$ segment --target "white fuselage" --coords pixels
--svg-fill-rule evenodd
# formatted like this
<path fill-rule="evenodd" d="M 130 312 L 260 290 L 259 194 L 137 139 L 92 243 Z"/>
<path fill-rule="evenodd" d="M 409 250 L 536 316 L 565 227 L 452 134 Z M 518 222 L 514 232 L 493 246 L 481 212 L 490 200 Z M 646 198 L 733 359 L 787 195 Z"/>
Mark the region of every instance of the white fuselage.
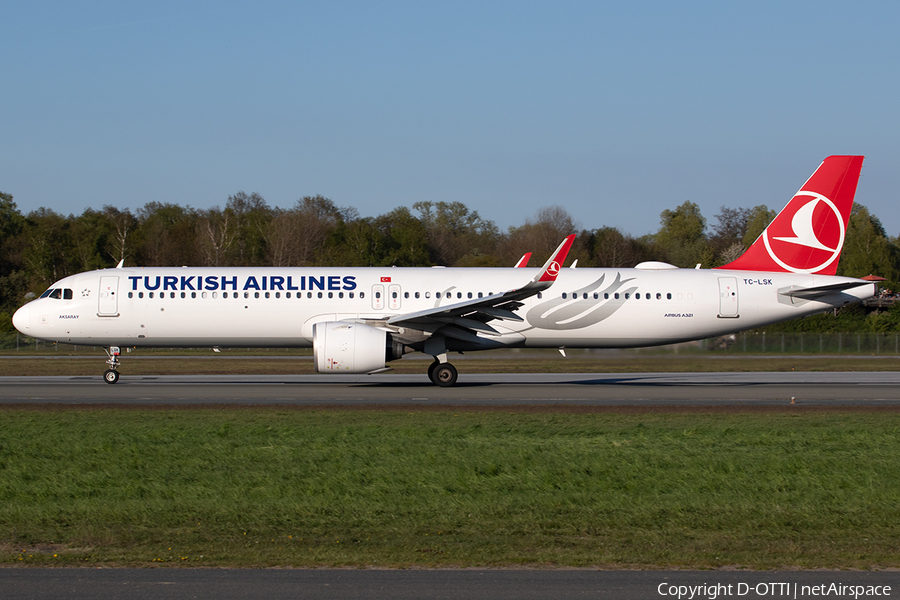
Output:
<path fill-rule="evenodd" d="M 507 268 L 119 268 L 82 273 L 58 281 L 51 289 L 72 290 L 33 301 L 17 311 L 13 323 L 22 333 L 43 340 L 83 345 L 153 347 L 311 347 L 315 322 L 379 320 L 521 288 L 538 270 Z M 491 337 L 492 342 L 507 346 L 544 347 L 639 347 L 705 338 L 812 314 L 872 296 L 876 292 L 874 284 L 860 282 L 860 286 L 812 300 L 791 299 L 784 290 L 856 281 L 849 278 L 783 273 L 672 269 L 583 269 L 563 269 L 551 289 L 525 300 L 516 312 L 524 321 L 496 320 L 490 323 L 501 335 Z"/>

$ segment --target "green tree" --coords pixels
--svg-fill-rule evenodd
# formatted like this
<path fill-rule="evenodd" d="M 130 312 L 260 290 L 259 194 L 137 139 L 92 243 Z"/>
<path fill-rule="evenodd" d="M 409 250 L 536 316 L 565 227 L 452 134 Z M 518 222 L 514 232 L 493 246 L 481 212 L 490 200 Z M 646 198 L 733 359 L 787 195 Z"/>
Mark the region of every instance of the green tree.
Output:
<path fill-rule="evenodd" d="M 266 233 L 276 212 L 268 206 L 264 198 L 255 192 L 248 195 L 244 191 L 240 191 L 229 197 L 226 203 L 225 213 L 233 216 L 236 238 L 230 250 L 225 256 L 226 265 L 234 266 L 259 266 L 267 263 Z"/>
<path fill-rule="evenodd" d="M 288 210 L 276 210 L 265 234 L 268 262 L 275 266 L 307 266 L 328 264 L 333 250 L 329 240 L 334 238 L 343 222 L 343 212 L 330 199 L 319 195 L 304 197 L 298 200 L 293 208 Z"/>
<path fill-rule="evenodd" d="M 20 259 L 21 245 L 18 239 L 21 235 L 26 225 L 26 221 L 19 211 L 11 194 L 0 192 L 0 276 L 7 276 L 21 265 Z"/>
<path fill-rule="evenodd" d="M 743 245 L 745 249 L 752 245 L 756 240 L 774 219 L 777 215 L 777 211 L 768 209 L 765 205 L 759 205 L 751 209 L 747 221 L 746 231 L 743 237 Z"/>
<path fill-rule="evenodd" d="M 25 232 L 25 245 L 22 256 L 23 264 L 30 276 L 30 291 L 42 291 L 50 284 L 59 279 L 75 272 L 70 263 L 71 252 L 70 221 L 52 210 L 45 208 L 40 208 L 27 214 Z"/>
<path fill-rule="evenodd" d="M 534 265 L 540 266 L 560 244 L 566 236 L 577 233 L 578 227 L 573 218 L 565 209 L 559 206 L 548 206 L 538 210 L 533 219 L 528 219 L 522 226 L 509 228 L 505 245 L 506 250 L 502 255 L 505 264 L 510 266 L 526 252 L 533 252 Z M 583 260 L 588 257 L 587 241 L 581 236 L 575 239 L 578 246 L 570 251 L 569 263 L 576 258 Z"/>
<path fill-rule="evenodd" d="M 641 242 L 629 235 L 625 234 L 617 228 L 605 226 L 591 232 L 591 266 L 600 267 L 619 267 L 630 268 L 645 260 L 647 256 L 647 249 Z"/>
<path fill-rule="evenodd" d="M 860 277 L 871 274 L 879 275 L 893 282 L 897 282 L 900 273 L 897 268 L 898 262 L 897 248 L 890 242 L 879 219 L 875 216 L 863 205 L 855 204 L 851 212 L 837 274 L 853 277 Z"/>
<path fill-rule="evenodd" d="M 72 244 L 71 252 L 73 261 L 77 261 L 74 268 L 78 271 L 84 271 L 112 267 L 114 264 L 108 250 L 111 244 L 113 236 L 113 225 L 105 212 L 101 212 L 88 208 L 78 217 L 70 216 L 70 233 Z"/>
<path fill-rule="evenodd" d="M 411 213 L 407 207 L 400 207 L 384 215 L 379 216 L 375 221 L 375 225 L 381 233 L 384 241 L 382 255 L 376 264 L 395 266 L 431 266 L 430 262 L 427 231 L 423 223 Z"/>
<path fill-rule="evenodd" d="M 705 237 L 706 220 L 702 215 L 698 205 L 692 202 L 686 201 L 674 210 L 665 209 L 661 214 L 661 228 L 653 237 L 657 251 L 661 253 L 663 259 L 679 267 L 692 267 L 699 263 L 710 267 L 714 257 Z"/>
<path fill-rule="evenodd" d="M 455 266 L 471 259 L 493 254 L 499 237 L 499 231 L 493 222 L 481 218 L 477 211 L 471 211 L 462 202 L 433 202 L 428 201 L 413 203 L 413 209 L 420 213 L 420 220 L 424 226 L 427 234 L 432 264 Z"/>
<path fill-rule="evenodd" d="M 138 263 L 144 266 L 194 266 L 200 264 L 196 237 L 197 215 L 195 209 L 168 203 L 150 202 L 138 210 L 139 231 L 137 236 L 139 247 Z"/>
<path fill-rule="evenodd" d="M 26 220 L 19 211 L 11 194 L 0 192 L 0 332 L 13 331 L 11 316 L 22 302 L 28 289 L 29 278 L 23 267 L 22 258 Z"/>

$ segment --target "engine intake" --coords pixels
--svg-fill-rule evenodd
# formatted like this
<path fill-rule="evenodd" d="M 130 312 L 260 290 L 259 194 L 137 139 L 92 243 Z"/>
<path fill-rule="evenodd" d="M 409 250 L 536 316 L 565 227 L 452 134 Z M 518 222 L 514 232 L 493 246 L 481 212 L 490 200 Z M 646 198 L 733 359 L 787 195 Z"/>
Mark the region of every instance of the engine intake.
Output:
<path fill-rule="evenodd" d="M 368 373 L 385 368 L 386 362 L 402 357 L 403 345 L 393 341 L 391 334 L 387 331 L 367 325 L 348 322 L 320 322 L 313 325 L 313 341 L 315 368 L 317 373 L 340 373 L 353 374 Z"/>

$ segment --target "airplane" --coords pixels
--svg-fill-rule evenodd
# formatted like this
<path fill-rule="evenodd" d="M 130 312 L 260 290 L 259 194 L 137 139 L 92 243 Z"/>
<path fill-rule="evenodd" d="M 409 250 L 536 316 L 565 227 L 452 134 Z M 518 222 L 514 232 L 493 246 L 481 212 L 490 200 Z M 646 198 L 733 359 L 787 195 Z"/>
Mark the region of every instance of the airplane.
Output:
<path fill-rule="evenodd" d="M 510 268 L 163 267 L 119 267 L 87 272 L 63 278 L 14 314 L 13 323 L 19 332 L 44 341 L 104 347 L 108 356 L 105 382 L 118 382 L 121 347 L 312 347 L 317 373 L 372 374 L 390 370 L 388 363 L 414 351 L 433 356 L 426 374 L 437 386 L 450 387 L 457 383 L 458 371 L 448 360 L 449 353 L 505 348 L 587 348 L 624 348 L 660 345 L 719 336 L 813 314 L 863 300 L 877 293 L 876 283 L 835 275 L 862 164 L 863 156 L 829 156 L 824 161 L 744 254 L 729 264 L 711 269 L 685 269 L 652 260 L 629 268 L 562 268 L 575 236 L 567 236 L 540 269 L 528 268 L 522 262 Z"/>

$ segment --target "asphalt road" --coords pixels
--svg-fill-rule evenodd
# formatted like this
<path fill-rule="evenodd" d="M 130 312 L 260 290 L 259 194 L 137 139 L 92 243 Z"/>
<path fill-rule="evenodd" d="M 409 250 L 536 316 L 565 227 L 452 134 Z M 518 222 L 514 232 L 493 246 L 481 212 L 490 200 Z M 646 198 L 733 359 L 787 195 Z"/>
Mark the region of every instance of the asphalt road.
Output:
<path fill-rule="evenodd" d="M 502 405 L 537 404 L 596 405 L 681 405 L 696 406 L 773 405 L 796 404 L 869 406 L 900 405 L 900 372 L 758 372 L 750 373 L 520 374 L 463 374 L 454 388 L 440 388 L 431 384 L 424 375 L 333 376 L 329 375 L 257 376 L 210 375 L 206 376 L 122 376 L 118 384 L 106 385 L 99 376 L 57 377 L 0 377 L 0 404 L 102 404 L 163 405 L 200 404 L 319 405 L 323 404 L 386 405 Z"/>
<path fill-rule="evenodd" d="M 132 569 L 24 569 L 0 569 L 0 597 L 22 600 L 51 598 L 112 600 L 118 598 L 133 600 L 147 599 L 276 600 L 280 599 L 353 600 L 383 599 L 400 600 L 437 599 L 494 600 L 548 600 L 593 599 L 638 600 L 652 599 L 777 598 L 809 599 L 826 597 L 839 598 L 900 598 L 900 572 L 869 572 L 635 571 L 543 570 L 349 570 Z M 830 586 L 855 586 L 840 593 L 827 593 Z"/>

